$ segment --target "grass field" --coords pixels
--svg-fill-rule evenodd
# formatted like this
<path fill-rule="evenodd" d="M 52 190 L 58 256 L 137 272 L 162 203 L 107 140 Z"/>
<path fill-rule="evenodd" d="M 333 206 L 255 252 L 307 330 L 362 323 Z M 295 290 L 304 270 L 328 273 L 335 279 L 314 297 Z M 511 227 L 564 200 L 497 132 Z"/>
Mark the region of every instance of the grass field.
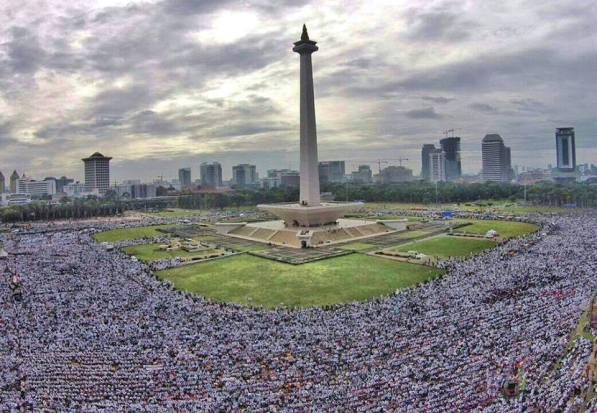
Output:
<path fill-rule="evenodd" d="M 484 201 L 485 206 L 480 206 L 473 203 L 463 203 L 459 204 L 451 203 L 438 205 L 434 204 L 398 203 L 387 202 L 389 203 L 376 202 L 366 203 L 364 207 L 368 209 L 407 210 L 417 209 L 438 210 L 458 210 L 472 212 L 493 212 L 505 214 L 520 214 L 542 212 L 563 212 L 567 209 L 552 207 L 527 205 L 523 203 L 504 201 Z M 488 205 L 490 203 L 493 205 Z"/>
<path fill-rule="evenodd" d="M 214 300 L 270 308 L 285 306 L 309 307 L 361 301 L 388 294 L 400 288 L 408 287 L 439 276 L 441 272 L 434 268 L 405 263 L 359 254 L 353 254 L 295 266 L 253 256 L 244 255 L 166 270 L 156 273 L 161 278 L 173 282 L 177 288 L 195 293 Z"/>
<path fill-rule="evenodd" d="M 205 215 L 207 216 L 208 210 L 193 210 L 173 208 L 174 209 L 167 209 L 162 211 L 156 212 L 151 212 L 145 213 L 149 216 L 155 217 L 172 218 L 178 218 L 195 217 Z"/>
<path fill-rule="evenodd" d="M 401 252 L 416 251 L 423 254 L 442 258 L 466 256 L 470 254 L 476 254 L 484 250 L 496 246 L 494 241 L 482 239 L 473 239 L 457 237 L 442 236 L 428 239 L 407 244 L 398 247 L 392 250 Z"/>
<path fill-rule="evenodd" d="M 365 251 L 370 249 L 375 248 L 375 246 L 364 242 L 357 242 L 359 241 L 351 243 L 337 246 L 340 249 L 354 251 Z"/>
<path fill-rule="evenodd" d="M 464 232 L 474 234 L 479 234 L 483 235 L 492 229 L 498 232 L 499 236 L 502 238 L 510 238 L 522 236 L 537 231 L 538 227 L 535 225 L 526 223 L 505 221 L 463 220 L 459 220 L 459 222 L 470 222 L 471 224 L 457 229 L 456 232 Z"/>
<path fill-rule="evenodd" d="M 219 250 L 211 249 L 195 252 L 188 252 L 183 250 L 171 251 L 164 251 L 159 249 L 159 244 L 146 244 L 144 245 L 134 246 L 123 249 L 128 255 L 133 255 L 143 262 L 148 262 L 178 257 L 185 258 L 202 258 L 219 252 Z"/>
<path fill-rule="evenodd" d="M 94 235 L 95 240 L 99 242 L 114 242 L 151 237 L 167 235 L 159 230 L 163 228 L 172 227 L 172 225 L 154 225 L 156 226 L 151 226 L 131 228 L 124 228 L 111 230 L 98 233 Z"/>

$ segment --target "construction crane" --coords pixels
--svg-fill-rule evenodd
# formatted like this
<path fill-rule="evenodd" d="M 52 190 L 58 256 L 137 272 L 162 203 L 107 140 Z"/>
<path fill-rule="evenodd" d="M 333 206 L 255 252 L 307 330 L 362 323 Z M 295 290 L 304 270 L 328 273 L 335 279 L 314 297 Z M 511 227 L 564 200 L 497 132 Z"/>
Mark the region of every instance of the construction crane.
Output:
<path fill-rule="evenodd" d="M 444 137 L 453 137 L 455 136 L 455 132 L 459 130 L 463 130 L 460 128 L 452 128 L 443 131 Z"/>
<path fill-rule="evenodd" d="M 378 173 L 381 173 L 382 167 L 382 165 L 389 164 L 391 160 L 392 161 L 398 161 L 400 166 L 402 166 L 402 162 L 404 161 L 408 161 L 410 159 L 406 158 L 382 158 L 384 159 L 368 160 L 354 160 L 351 162 L 362 163 L 374 163 L 378 165 Z"/>

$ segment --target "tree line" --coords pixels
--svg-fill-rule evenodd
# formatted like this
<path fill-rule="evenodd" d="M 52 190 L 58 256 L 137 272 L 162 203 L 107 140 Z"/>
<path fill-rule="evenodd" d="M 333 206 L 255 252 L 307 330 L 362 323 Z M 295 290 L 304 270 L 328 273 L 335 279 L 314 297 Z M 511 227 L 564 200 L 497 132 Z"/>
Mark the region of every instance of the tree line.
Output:
<path fill-rule="evenodd" d="M 532 205 L 558 207 L 573 204 L 582 208 L 597 207 L 597 186 L 579 183 L 565 185 L 548 182 L 527 186 L 515 184 L 490 182 L 465 184 L 444 182 L 440 183 L 405 182 L 396 184 L 376 185 L 362 185 L 340 184 L 327 185 L 324 189 L 333 193 L 335 200 L 359 200 L 369 202 L 396 202 L 429 204 L 436 203 L 459 203 L 492 200 L 526 201 Z"/>
<path fill-rule="evenodd" d="M 335 201 L 395 202 L 428 204 L 441 203 L 460 203 L 493 200 L 505 200 L 512 201 L 525 200 L 532 205 L 560 207 L 572 204 L 582 208 L 597 207 L 597 186 L 579 183 L 564 185 L 547 182 L 525 187 L 517 184 L 481 183 L 470 184 L 405 182 L 405 183 L 368 185 L 344 184 L 328 184 L 323 186 L 322 190 L 330 193 Z M 50 204 L 46 202 L 34 202 L 27 205 L 0 208 L 0 221 L 7 223 L 39 220 L 78 219 L 100 216 L 111 216 L 121 214 L 128 210 L 154 211 L 167 208 L 200 209 L 221 209 L 229 207 L 254 206 L 263 203 L 296 202 L 300 196 L 297 188 L 275 188 L 271 189 L 242 189 L 225 193 L 194 193 L 165 198 L 124 200 L 113 197 L 64 200 L 57 204 Z"/>

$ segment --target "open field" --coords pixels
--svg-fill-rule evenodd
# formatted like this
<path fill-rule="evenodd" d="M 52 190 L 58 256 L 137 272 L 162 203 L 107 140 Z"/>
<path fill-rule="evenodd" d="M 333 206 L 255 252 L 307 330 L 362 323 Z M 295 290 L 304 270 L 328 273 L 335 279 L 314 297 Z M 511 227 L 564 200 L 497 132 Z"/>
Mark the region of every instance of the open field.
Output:
<path fill-rule="evenodd" d="M 143 213 L 149 216 L 155 217 L 172 218 L 179 218 L 196 217 L 200 216 L 207 215 L 209 211 L 207 210 L 194 210 L 173 208 L 157 212 L 151 212 Z"/>
<path fill-rule="evenodd" d="M 122 228 L 101 232 L 94 235 L 94 239 L 99 242 L 114 242 L 151 237 L 166 235 L 165 233 L 160 231 L 160 229 L 171 227 L 173 225 L 154 225 L 156 226 L 151 226 L 131 228 Z"/>
<path fill-rule="evenodd" d="M 425 209 L 428 210 L 458 210 L 470 212 L 494 212 L 500 214 L 521 214 L 543 212 L 553 213 L 556 212 L 564 212 L 569 210 L 562 208 L 527 205 L 523 203 L 516 203 L 505 201 L 486 201 L 481 205 L 477 205 L 473 203 L 464 203 L 458 204 L 454 203 L 440 204 L 394 203 L 373 202 L 365 204 L 364 208 L 368 209 L 403 210 Z"/>
<path fill-rule="evenodd" d="M 360 242 L 355 242 L 350 243 L 346 244 L 340 245 L 337 247 L 340 249 L 354 251 L 364 251 L 375 248 L 375 246 L 364 242 Z"/>
<path fill-rule="evenodd" d="M 159 244 L 146 244 L 144 245 L 134 246 L 123 249 L 128 254 L 137 257 L 140 261 L 148 262 L 179 257 L 182 258 L 206 258 L 213 254 L 219 254 L 222 250 L 212 249 L 208 249 L 203 251 L 189 252 L 183 250 L 171 251 L 159 250 Z"/>
<path fill-rule="evenodd" d="M 282 306 L 303 307 L 327 305 L 360 301 L 388 294 L 398 289 L 412 286 L 416 284 L 439 276 L 442 272 L 433 268 L 383 259 L 360 254 L 352 254 L 296 266 L 277 262 L 262 258 L 246 255 L 165 270 L 157 273 L 160 278 L 173 282 L 177 288 L 195 293 L 214 300 L 271 308 Z"/>
<path fill-rule="evenodd" d="M 470 222 L 471 224 L 457 229 L 456 232 L 464 232 L 474 234 L 485 235 L 489 230 L 493 230 L 497 231 L 500 237 L 505 239 L 527 235 L 538 230 L 536 225 L 526 223 L 506 221 L 462 220 L 455 220 L 458 222 Z"/>
<path fill-rule="evenodd" d="M 405 244 L 392 250 L 394 251 L 401 252 L 416 251 L 423 254 L 442 258 L 466 256 L 470 254 L 476 254 L 484 250 L 495 246 L 495 242 L 490 240 L 445 236 L 439 236 L 437 237 L 411 243 Z"/>

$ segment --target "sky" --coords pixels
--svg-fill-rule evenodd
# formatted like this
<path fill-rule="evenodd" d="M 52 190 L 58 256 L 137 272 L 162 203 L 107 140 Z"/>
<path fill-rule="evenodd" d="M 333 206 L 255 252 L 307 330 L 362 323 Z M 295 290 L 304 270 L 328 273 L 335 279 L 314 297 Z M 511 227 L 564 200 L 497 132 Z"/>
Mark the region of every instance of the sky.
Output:
<path fill-rule="evenodd" d="M 499 133 L 512 149 L 512 164 L 539 168 L 555 162 L 555 127 L 576 127 L 577 163 L 597 162 L 597 3 L 593 0 L 390 0 L 300 0 L 163 0 L 159 1 L 79 0 L 1 0 L 0 5 L 0 169 L 6 177 L 15 169 L 37 178 L 65 175 L 83 179 L 82 158 L 98 151 L 112 158 L 112 181 L 138 178 L 149 181 L 159 176 L 176 177 L 178 168 L 190 166 L 196 179 L 201 161 L 220 161 L 226 178 L 230 178 L 232 164 L 255 163 L 261 175 L 269 168 L 298 168 L 299 56 L 291 51 L 293 41 L 299 40 L 303 22 L 320 48 L 313 56 L 316 108 L 320 160 L 346 159 L 348 171 L 367 163 L 377 172 L 379 158 L 398 163 L 420 172 L 420 149 L 423 143 L 437 143 L 449 129 L 462 138 L 462 164 L 464 173 L 477 173 L 480 168 L 480 141 L 486 133 Z"/>

